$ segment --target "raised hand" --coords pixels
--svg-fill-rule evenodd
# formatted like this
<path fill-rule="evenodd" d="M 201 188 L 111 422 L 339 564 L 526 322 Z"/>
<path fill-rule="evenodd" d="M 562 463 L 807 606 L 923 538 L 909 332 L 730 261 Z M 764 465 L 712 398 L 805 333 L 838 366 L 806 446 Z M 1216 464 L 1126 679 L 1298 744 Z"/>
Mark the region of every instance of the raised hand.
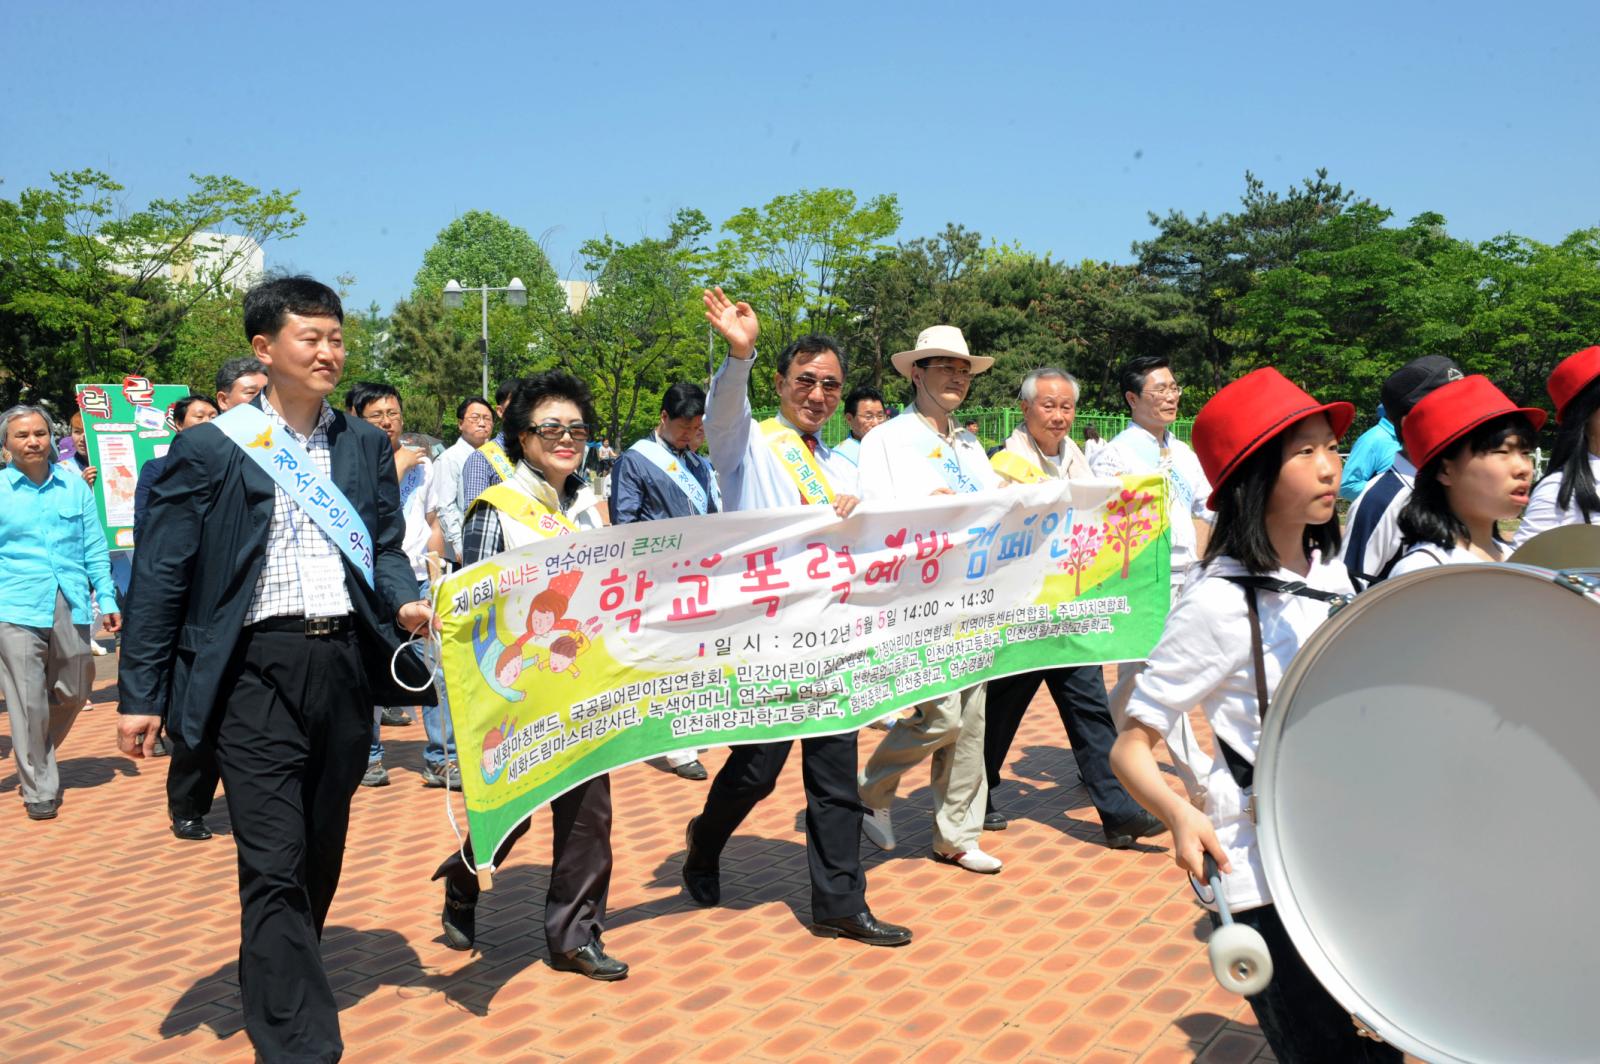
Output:
<path fill-rule="evenodd" d="M 703 297 L 707 320 L 730 345 L 730 356 L 740 359 L 748 359 L 752 357 L 759 332 L 759 320 L 754 310 L 745 302 L 734 303 L 726 297 L 721 287 L 703 291 Z"/>

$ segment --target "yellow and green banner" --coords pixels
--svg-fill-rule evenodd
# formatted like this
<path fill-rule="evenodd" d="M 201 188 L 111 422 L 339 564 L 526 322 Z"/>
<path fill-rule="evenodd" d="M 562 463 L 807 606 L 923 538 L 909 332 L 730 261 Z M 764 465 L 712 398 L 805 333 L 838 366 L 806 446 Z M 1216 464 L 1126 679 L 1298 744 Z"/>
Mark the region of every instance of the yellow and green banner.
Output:
<path fill-rule="evenodd" d="M 1049 667 L 1145 659 L 1161 632 L 1169 602 L 1170 545 L 1161 477 L 1049 482 L 865 507 L 843 521 L 823 505 L 723 514 L 613 527 L 543 540 L 469 567 L 445 582 L 440 593 L 444 665 L 475 851 L 485 855 L 537 808 L 579 783 L 619 767 L 687 747 L 775 741 L 854 730 L 906 707 L 1001 676 Z"/>

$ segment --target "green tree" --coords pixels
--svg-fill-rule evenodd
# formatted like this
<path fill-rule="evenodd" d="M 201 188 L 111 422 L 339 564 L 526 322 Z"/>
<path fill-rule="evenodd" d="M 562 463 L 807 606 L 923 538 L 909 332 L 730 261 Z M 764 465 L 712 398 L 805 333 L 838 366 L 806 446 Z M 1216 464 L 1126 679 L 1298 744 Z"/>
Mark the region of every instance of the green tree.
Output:
<path fill-rule="evenodd" d="M 221 232 L 262 245 L 292 236 L 304 222 L 293 192 L 263 191 L 231 177 L 195 174 L 191 191 L 181 199 L 156 199 L 138 211 L 125 212 L 120 205 L 121 186 L 99 170 L 52 174 L 53 188 L 23 190 L 15 200 L 0 200 L 0 376 L 6 402 L 21 397 L 68 399 L 74 383 L 92 376 L 110 379 L 129 373 L 160 374 L 177 333 L 191 309 L 230 290 L 248 259 L 249 243 L 219 244 L 207 235 Z"/>
<path fill-rule="evenodd" d="M 527 287 L 527 306 L 511 306 L 500 293 L 489 294 L 489 343 L 490 389 L 507 376 L 525 374 L 553 357 L 552 330 L 558 330 L 565 315 L 566 296 L 543 250 L 525 230 L 490 212 L 470 209 L 440 231 L 415 276 L 411 301 L 440 300 L 447 281 L 454 280 L 467 288 L 484 285 L 503 288 L 515 276 Z M 462 307 L 448 313 L 448 321 L 463 340 L 476 345 L 482 329 L 482 302 L 478 293 L 468 293 Z M 450 394 L 476 394 L 481 369 L 455 383 Z M 449 358 L 449 351 L 440 351 L 439 358 Z"/>
<path fill-rule="evenodd" d="M 386 320 L 376 358 L 369 356 L 370 374 L 387 380 L 402 392 L 407 429 L 450 439 L 446 432 L 454 429 L 454 411 L 459 400 L 476 392 L 481 360 L 476 346 L 463 336 L 439 298 L 425 296 L 400 301 Z M 360 379 L 350 373 L 347 365 L 347 379 Z"/>
<path fill-rule="evenodd" d="M 848 189 L 824 188 L 777 196 L 762 208 L 745 207 L 723 224 L 732 236 L 720 241 L 706 263 L 713 282 L 725 286 L 731 297 L 749 302 L 761 315 L 763 340 L 758 371 L 754 374 L 756 402 L 770 403 L 771 358 L 802 332 L 840 332 L 856 313 L 846 297 L 852 273 L 868 265 L 877 254 L 891 249 L 883 243 L 900 227 L 901 213 L 894 194 L 876 196 L 859 205 L 856 194 Z"/>
<path fill-rule="evenodd" d="M 700 211 L 688 209 L 677 212 L 666 236 L 623 243 L 609 236 L 588 240 L 580 250 L 593 279 L 595 293 L 570 321 L 562 352 L 573 371 L 590 383 L 604 430 L 612 441 L 622 445 L 643 432 L 656 416 L 655 399 L 666 386 L 678 380 L 707 381 L 707 329 L 701 304 L 703 240 L 712 227 Z"/>
<path fill-rule="evenodd" d="M 1201 326 L 1192 345 L 1178 353 L 1179 373 L 1201 396 L 1213 393 L 1233 376 L 1235 352 L 1229 338 L 1238 302 L 1263 274 L 1296 262 L 1301 254 L 1318 246 L 1325 227 L 1350 204 L 1354 194 L 1327 180 L 1327 170 L 1318 170 L 1315 176 L 1282 194 L 1265 189 L 1263 182 L 1247 171 L 1240 210 L 1212 217 L 1203 212 L 1194 219 L 1174 209 L 1163 218 L 1152 212 L 1148 220 L 1158 231 L 1156 237 L 1132 245 L 1141 273 L 1173 287 L 1190 302 Z"/>

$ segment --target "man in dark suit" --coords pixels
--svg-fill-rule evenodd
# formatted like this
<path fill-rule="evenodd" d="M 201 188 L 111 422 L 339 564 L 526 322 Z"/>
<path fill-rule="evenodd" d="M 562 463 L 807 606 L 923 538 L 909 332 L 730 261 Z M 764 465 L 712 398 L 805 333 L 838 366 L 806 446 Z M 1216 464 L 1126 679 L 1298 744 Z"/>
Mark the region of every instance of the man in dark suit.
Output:
<path fill-rule="evenodd" d="M 392 696 L 389 662 L 401 628 L 418 632 L 433 620 L 405 558 L 393 453 L 382 431 L 334 411 L 326 402 L 343 370 L 342 309 L 336 293 L 308 277 L 266 281 L 245 295 L 244 322 L 254 353 L 267 370 L 269 388 L 249 406 L 180 434 L 172 448 L 166 473 L 152 488 L 131 588 L 140 605 L 124 640 L 119 683 L 119 748 L 137 758 L 151 753 L 162 722 L 187 745 L 214 748 L 224 783 L 238 856 L 241 908 L 240 979 L 246 1029 L 261 1060 L 334 1061 L 343 1053 L 336 1006 L 321 960 L 318 941 L 339 879 L 351 799 L 366 765 L 372 704 Z M 288 487 L 267 471 L 280 453 L 299 459 Z M 312 503 L 330 496 L 350 509 L 341 528 Z"/>
<path fill-rule="evenodd" d="M 210 810 L 219 778 L 213 756 L 209 750 L 191 748 L 180 741 L 170 741 L 165 752 L 170 755 L 167 779 L 168 815 L 174 837 L 191 841 L 202 841 L 213 837 L 204 819 Z M 135 492 L 134 533 L 136 545 L 141 541 L 150 489 L 165 470 L 169 456 L 162 454 L 140 465 Z M 192 393 L 173 404 L 170 415 L 177 433 L 215 418 L 220 413 L 213 400 L 202 395 Z"/>
<path fill-rule="evenodd" d="M 709 460 L 696 453 L 697 439 L 701 436 L 705 410 L 705 391 L 692 382 L 679 381 L 662 394 L 660 420 L 653 433 L 637 442 L 613 462 L 610 488 L 609 513 L 613 525 L 717 513 L 721 508 L 715 475 Z M 665 764 L 681 778 L 698 781 L 709 778 L 694 749 L 665 754 Z"/>

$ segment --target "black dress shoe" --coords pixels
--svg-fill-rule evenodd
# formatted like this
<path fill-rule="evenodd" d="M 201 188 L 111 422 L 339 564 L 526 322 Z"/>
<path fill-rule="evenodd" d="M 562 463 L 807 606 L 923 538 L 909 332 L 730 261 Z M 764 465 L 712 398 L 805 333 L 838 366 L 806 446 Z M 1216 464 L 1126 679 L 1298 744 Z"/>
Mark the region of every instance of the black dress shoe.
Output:
<path fill-rule="evenodd" d="M 174 836 L 179 839 L 190 841 L 202 841 L 214 837 L 203 817 L 184 817 L 172 816 L 171 821 L 171 829 Z"/>
<path fill-rule="evenodd" d="M 1137 816 L 1127 821 L 1114 825 L 1105 826 L 1104 833 L 1107 847 L 1111 849 L 1126 849 L 1131 847 L 1137 839 L 1156 836 L 1165 833 L 1168 829 L 1162 821 L 1147 811 L 1141 810 Z"/>
<path fill-rule="evenodd" d="M 870 945 L 892 947 L 903 946 L 912 940 L 912 931 L 908 928 L 879 921 L 867 910 L 854 916 L 814 921 L 813 932 L 823 937 L 845 937 Z"/>
<path fill-rule="evenodd" d="M 673 766 L 673 771 L 682 778 L 694 781 L 702 781 L 708 779 L 708 772 L 701 762 L 697 759 L 686 764 L 678 766 Z"/>
<path fill-rule="evenodd" d="M 982 830 L 989 831 L 1002 831 L 1007 829 L 1009 821 L 1005 815 L 992 809 L 985 813 L 982 824 Z"/>
<path fill-rule="evenodd" d="M 628 965 L 606 954 L 599 941 L 595 940 L 575 950 L 551 954 L 549 964 L 554 970 L 576 972 L 598 981 L 616 981 L 626 977 L 629 970 Z"/>
<path fill-rule="evenodd" d="M 58 814 L 59 801 L 52 799 L 35 802 L 25 802 L 25 809 L 29 818 L 33 820 L 46 820 L 55 818 Z"/>
<path fill-rule="evenodd" d="M 686 853 L 682 872 L 682 876 L 687 893 L 696 904 L 703 907 L 716 906 L 720 901 L 720 873 L 714 862 L 708 861 L 699 853 L 694 842 L 694 827 L 699 818 L 691 818 L 686 828 Z"/>
<path fill-rule="evenodd" d="M 480 891 L 476 881 L 453 874 L 452 861 L 448 859 L 436 872 L 432 879 L 445 878 L 444 904 L 441 914 L 441 922 L 447 945 L 454 950 L 467 951 L 472 950 L 475 940 L 475 911 Z"/>

